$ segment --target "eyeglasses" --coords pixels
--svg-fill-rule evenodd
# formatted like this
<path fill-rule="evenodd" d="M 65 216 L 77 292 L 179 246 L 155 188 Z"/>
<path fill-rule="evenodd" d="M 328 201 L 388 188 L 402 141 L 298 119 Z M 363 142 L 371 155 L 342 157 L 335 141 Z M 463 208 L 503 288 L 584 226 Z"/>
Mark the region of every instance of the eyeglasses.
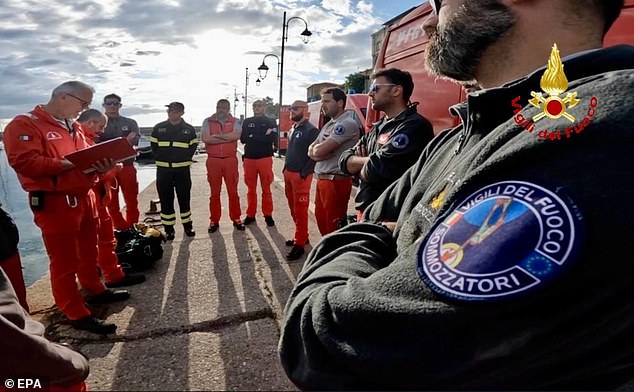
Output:
<path fill-rule="evenodd" d="M 429 0 L 430 5 L 434 14 L 438 15 L 438 11 L 440 10 L 442 2 L 442 0 Z"/>
<path fill-rule="evenodd" d="M 117 106 L 121 103 L 117 101 L 106 101 L 105 100 L 104 105 L 109 106 Z"/>
<path fill-rule="evenodd" d="M 66 94 L 76 99 L 82 104 L 82 108 L 85 109 L 89 107 L 91 103 L 90 101 L 87 101 L 72 94 L 68 93 Z"/>
<path fill-rule="evenodd" d="M 369 93 L 376 93 L 381 88 L 379 87 L 388 86 L 396 86 L 396 84 L 390 83 L 386 83 L 378 84 L 374 83 L 370 86 Z"/>
<path fill-rule="evenodd" d="M 295 111 L 301 109 L 301 108 L 305 108 L 307 106 L 291 106 L 290 109 L 291 111 Z"/>

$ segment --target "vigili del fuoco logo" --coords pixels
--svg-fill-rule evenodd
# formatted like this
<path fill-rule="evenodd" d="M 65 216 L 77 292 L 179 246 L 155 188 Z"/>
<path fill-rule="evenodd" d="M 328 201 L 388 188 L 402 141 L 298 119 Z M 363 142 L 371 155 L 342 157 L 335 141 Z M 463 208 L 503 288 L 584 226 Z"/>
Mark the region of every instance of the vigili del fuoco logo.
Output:
<path fill-rule="evenodd" d="M 519 103 L 522 97 L 516 97 L 511 103 L 514 110 L 514 121 L 531 134 L 535 129 L 535 123 L 545 118 L 556 119 L 563 117 L 570 121 L 571 125 L 562 130 L 558 129 L 551 131 L 544 129 L 537 132 L 537 138 L 548 140 L 560 140 L 564 137 L 569 138 L 574 134 L 579 134 L 588 126 L 595 115 L 598 101 L 594 95 L 590 100 L 585 117 L 579 121 L 571 114 L 566 111 L 578 105 L 580 101 L 577 97 L 577 92 L 567 92 L 562 99 L 561 95 L 568 89 L 568 82 L 556 43 L 552 47 L 547 67 L 542 76 L 540 82 L 541 92 L 531 92 L 532 99 L 527 100 L 529 104 L 542 111 L 530 119 L 525 118 L 520 112 L 523 106 Z"/>

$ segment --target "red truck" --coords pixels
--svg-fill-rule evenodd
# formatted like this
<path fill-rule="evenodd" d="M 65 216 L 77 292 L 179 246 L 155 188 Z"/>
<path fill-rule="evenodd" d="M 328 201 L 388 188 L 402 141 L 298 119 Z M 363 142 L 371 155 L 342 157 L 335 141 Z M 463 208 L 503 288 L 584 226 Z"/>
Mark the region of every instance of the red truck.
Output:
<path fill-rule="evenodd" d="M 427 1 L 413 10 L 399 21 L 388 28 L 374 69 L 391 68 L 397 68 L 408 71 L 412 74 L 415 86 L 411 100 L 413 102 L 419 102 L 418 112 L 429 120 L 433 126 L 436 134 L 443 130 L 457 125 L 457 119 L 449 114 L 448 107 L 464 100 L 466 95 L 462 87 L 455 83 L 437 79 L 426 72 L 424 64 L 424 52 L 428 42 L 428 38 L 421 29 L 422 23 L 431 14 L 431 7 Z M 634 44 L 634 0 L 626 0 L 621 15 L 611 28 L 605 39 L 605 46 L 610 46 L 618 44 Z M 380 114 L 373 110 L 369 101 L 366 119 L 366 129 L 379 119 Z"/>

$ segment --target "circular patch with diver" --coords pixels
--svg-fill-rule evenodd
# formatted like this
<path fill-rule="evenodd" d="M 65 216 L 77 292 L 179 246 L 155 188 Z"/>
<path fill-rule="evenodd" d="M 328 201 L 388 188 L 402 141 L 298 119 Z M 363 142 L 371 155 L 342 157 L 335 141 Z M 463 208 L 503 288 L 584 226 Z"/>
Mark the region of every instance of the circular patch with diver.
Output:
<path fill-rule="evenodd" d="M 575 258 L 581 243 L 581 217 L 571 201 L 566 202 L 554 192 L 536 184 L 519 181 L 505 181 L 483 187 L 469 196 L 443 220 L 439 222 L 421 244 L 418 250 L 418 273 L 422 280 L 433 290 L 439 294 L 456 299 L 468 301 L 486 301 L 506 299 L 538 289 L 561 274 Z"/>

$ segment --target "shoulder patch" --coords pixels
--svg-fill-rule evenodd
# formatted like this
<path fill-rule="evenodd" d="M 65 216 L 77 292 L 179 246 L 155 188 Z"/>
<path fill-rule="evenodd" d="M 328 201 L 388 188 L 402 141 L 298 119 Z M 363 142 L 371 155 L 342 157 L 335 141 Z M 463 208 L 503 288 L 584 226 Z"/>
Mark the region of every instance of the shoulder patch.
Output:
<path fill-rule="evenodd" d="M 377 140 L 377 144 L 382 145 L 386 144 L 388 142 L 389 138 L 389 134 L 387 133 L 382 133 L 384 134 L 380 134 Z"/>
<path fill-rule="evenodd" d="M 62 136 L 56 131 L 48 131 L 46 135 L 46 139 L 49 140 L 58 140 L 62 139 Z"/>
<path fill-rule="evenodd" d="M 344 126 L 340 124 L 336 124 L 333 130 L 333 133 L 340 136 L 344 134 L 345 132 L 345 128 Z"/>
<path fill-rule="evenodd" d="M 503 300 L 533 292 L 561 275 L 577 257 L 581 242 L 582 225 L 581 218 L 572 202 L 566 203 L 554 192 L 535 184 L 519 181 L 505 181 L 486 186 L 470 195 L 442 221 L 437 223 L 418 248 L 418 272 L 420 277 L 432 290 L 441 295 L 462 301 L 486 301 Z"/>
<path fill-rule="evenodd" d="M 406 134 L 400 133 L 402 134 L 397 134 L 393 139 L 391 145 L 392 143 L 392 146 L 398 149 L 403 149 L 407 147 L 409 143 L 409 138 Z"/>

